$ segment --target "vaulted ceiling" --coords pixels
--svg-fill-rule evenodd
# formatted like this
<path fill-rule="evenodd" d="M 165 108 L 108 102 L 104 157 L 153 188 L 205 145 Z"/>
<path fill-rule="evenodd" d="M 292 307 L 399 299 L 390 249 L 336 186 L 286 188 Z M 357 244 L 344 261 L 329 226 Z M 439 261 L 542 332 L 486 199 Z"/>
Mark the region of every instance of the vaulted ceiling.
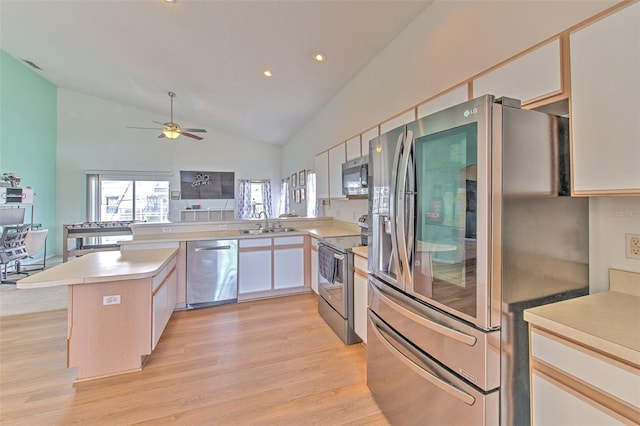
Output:
<path fill-rule="evenodd" d="M 0 48 L 16 59 L 30 61 L 42 69 L 35 71 L 57 86 L 158 113 L 158 121 L 169 121 L 169 90 L 177 94 L 174 103 L 176 121 L 184 120 L 220 129 L 261 141 L 277 144 L 283 144 L 419 14 L 429 5 L 431 1 L 370 0 L 360 1 L 246 1 L 178 0 L 174 2 L 159 0 L 48 0 L 44 1 L 0 0 Z M 315 62 L 312 55 L 317 52 L 326 54 L 325 62 Z M 263 72 L 268 69 L 274 74 L 267 78 Z"/>

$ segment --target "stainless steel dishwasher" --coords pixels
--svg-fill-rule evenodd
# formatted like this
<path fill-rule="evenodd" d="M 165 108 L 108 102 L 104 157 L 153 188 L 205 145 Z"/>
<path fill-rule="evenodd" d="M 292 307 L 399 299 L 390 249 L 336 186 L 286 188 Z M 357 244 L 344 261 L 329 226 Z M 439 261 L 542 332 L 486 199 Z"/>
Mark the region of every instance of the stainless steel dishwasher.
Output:
<path fill-rule="evenodd" d="M 187 241 L 187 272 L 186 299 L 187 309 L 191 309 L 237 302 L 237 269 L 238 257 L 237 240 L 212 240 L 208 241 Z"/>

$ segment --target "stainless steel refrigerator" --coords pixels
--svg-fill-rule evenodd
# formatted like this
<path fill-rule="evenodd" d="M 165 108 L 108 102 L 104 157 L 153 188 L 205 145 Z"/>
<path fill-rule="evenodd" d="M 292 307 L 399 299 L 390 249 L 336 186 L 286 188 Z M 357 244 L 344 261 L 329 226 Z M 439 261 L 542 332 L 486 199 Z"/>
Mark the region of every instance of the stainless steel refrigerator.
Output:
<path fill-rule="evenodd" d="M 370 141 L 369 170 L 372 188 L 369 199 L 372 239 L 369 255 L 367 382 L 376 400 L 392 424 L 524 425 L 530 422 L 527 330 L 522 311 L 527 308 L 588 293 L 588 199 L 570 197 L 568 119 L 520 108 L 520 102 L 509 98 L 498 101 L 487 95 L 420 119 Z"/>

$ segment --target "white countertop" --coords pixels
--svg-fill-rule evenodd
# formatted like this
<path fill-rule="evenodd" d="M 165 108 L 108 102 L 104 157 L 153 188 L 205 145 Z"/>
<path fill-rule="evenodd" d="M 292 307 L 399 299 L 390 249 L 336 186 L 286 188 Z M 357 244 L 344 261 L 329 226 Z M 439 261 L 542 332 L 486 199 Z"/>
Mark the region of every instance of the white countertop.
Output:
<path fill-rule="evenodd" d="M 169 262 L 177 254 L 177 249 L 150 249 L 146 250 L 116 251 L 110 251 L 91 253 L 45 270 L 17 282 L 17 289 L 37 288 L 66 285 L 73 285 L 111 281 L 146 278 L 153 276 Z"/>
<path fill-rule="evenodd" d="M 640 296 L 618 291 L 611 290 L 603 292 L 550 304 L 525 310 L 523 318 L 531 324 L 547 330 L 571 340 L 626 361 L 640 367 Z"/>

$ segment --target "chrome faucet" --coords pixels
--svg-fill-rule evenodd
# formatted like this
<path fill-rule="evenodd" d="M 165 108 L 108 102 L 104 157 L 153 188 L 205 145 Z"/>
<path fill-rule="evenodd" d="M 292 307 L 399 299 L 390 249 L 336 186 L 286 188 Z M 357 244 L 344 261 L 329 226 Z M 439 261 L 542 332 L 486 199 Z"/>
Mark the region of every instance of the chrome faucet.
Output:
<path fill-rule="evenodd" d="M 261 211 L 258 217 L 259 218 L 264 214 L 265 221 L 265 225 L 264 229 L 267 230 L 269 230 L 269 226 L 268 217 L 267 213 L 265 211 Z"/>

